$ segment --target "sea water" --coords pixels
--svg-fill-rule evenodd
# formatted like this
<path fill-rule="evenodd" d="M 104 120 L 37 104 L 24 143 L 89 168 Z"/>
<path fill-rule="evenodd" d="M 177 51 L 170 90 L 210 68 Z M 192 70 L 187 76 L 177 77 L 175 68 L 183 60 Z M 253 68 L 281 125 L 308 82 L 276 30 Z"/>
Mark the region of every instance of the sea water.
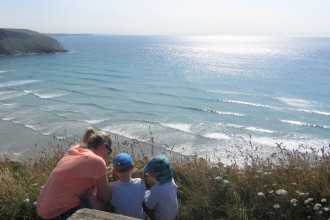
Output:
<path fill-rule="evenodd" d="M 48 55 L 18 56 L 0 59 L 0 123 L 11 123 L 23 126 L 44 135 L 53 135 L 59 137 L 71 137 L 81 135 L 85 128 L 90 126 L 144 142 L 150 142 L 152 137 L 154 144 L 187 155 L 196 154 L 202 156 L 225 158 L 228 151 L 235 151 L 236 146 L 248 147 L 250 142 L 254 145 L 264 147 L 264 153 L 271 152 L 278 143 L 289 149 L 295 149 L 302 145 L 314 148 L 330 147 L 330 38 L 269 38 L 255 37 L 139 36 L 69 35 L 67 36 L 52 36 L 71 52 Z M 8 147 L 0 143 L 0 151 L 9 151 Z"/>

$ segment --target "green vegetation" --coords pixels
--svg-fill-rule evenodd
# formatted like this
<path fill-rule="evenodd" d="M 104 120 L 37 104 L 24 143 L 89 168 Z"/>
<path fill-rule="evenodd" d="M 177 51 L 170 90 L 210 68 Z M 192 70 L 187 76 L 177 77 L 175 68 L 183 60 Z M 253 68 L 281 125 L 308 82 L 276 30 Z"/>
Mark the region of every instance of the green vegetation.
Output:
<path fill-rule="evenodd" d="M 59 52 L 67 52 L 59 42 L 52 38 L 44 34 L 29 30 L 25 29 L 0 29 L 0 56 L 17 55 L 40 54 L 45 54 Z"/>
<path fill-rule="evenodd" d="M 317 150 L 302 146 L 298 149 L 291 151 L 286 150 L 279 144 L 277 153 L 268 158 L 259 158 L 255 156 L 258 149 L 249 143 L 247 152 L 240 152 L 245 159 L 244 164 L 239 166 L 234 163 L 230 165 L 224 165 L 220 162 L 214 163 L 204 159 L 196 157 L 189 158 L 183 157 L 173 162 L 174 177 L 178 186 L 179 210 L 178 219 L 231 219 L 235 220 L 250 219 L 330 219 L 330 155 L 325 149 Z M 3 158 L 0 163 L 0 219 L 36 219 L 35 204 L 40 188 L 45 182 L 49 174 L 57 162 L 61 158 L 67 147 L 56 145 L 51 147 L 52 151 L 44 151 L 39 153 L 35 159 L 16 162 L 11 161 L 7 158 Z M 147 162 L 147 156 L 136 160 L 135 165 L 138 170 Z M 113 155 L 122 150 L 121 144 L 117 143 Z M 137 143 L 129 145 L 132 149 L 124 151 L 138 153 L 133 149 Z M 151 185 L 151 180 L 146 179 L 147 186 Z M 109 173 L 109 179 L 113 181 L 113 176 Z M 137 171 L 135 175 L 141 175 Z M 110 157 L 107 164 L 110 164 Z"/>

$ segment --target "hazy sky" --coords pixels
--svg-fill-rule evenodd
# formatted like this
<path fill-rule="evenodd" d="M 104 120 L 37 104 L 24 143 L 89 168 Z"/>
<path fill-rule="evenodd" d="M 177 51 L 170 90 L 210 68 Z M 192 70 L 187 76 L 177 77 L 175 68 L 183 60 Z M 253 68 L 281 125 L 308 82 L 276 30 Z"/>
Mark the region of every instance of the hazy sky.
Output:
<path fill-rule="evenodd" d="M 330 37 L 330 0 L 0 0 L 0 28 L 20 28 L 29 29 L 44 33 L 89 33 L 110 34 L 159 35 L 265 35 L 298 36 Z"/>

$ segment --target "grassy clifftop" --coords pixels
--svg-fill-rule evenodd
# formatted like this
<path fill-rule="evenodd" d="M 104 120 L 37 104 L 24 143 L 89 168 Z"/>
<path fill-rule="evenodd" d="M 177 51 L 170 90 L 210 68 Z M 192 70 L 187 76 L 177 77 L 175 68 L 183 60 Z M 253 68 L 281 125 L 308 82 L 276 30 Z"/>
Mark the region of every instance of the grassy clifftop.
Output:
<path fill-rule="evenodd" d="M 25 29 L 14 29 L 0 28 L 0 56 L 18 55 L 39 54 L 46 54 L 60 52 L 67 52 L 60 43 L 56 40 L 44 34 L 29 30 Z"/>

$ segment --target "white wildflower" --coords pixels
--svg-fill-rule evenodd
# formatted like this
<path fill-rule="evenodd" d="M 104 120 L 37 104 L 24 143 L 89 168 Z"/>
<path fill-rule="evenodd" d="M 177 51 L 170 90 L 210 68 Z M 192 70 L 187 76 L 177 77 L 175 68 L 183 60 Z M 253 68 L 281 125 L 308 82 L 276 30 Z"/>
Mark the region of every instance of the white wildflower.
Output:
<path fill-rule="evenodd" d="M 313 198 L 309 198 L 305 200 L 304 203 L 305 204 L 309 204 L 312 200 L 313 202 Z"/>
<path fill-rule="evenodd" d="M 229 184 L 229 182 L 230 181 L 226 180 L 221 181 L 224 183 L 222 184 Z"/>
<path fill-rule="evenodd" d="M 215 180 L 220 182 L 221 180 L 222 182 L 222 177 L 218 176 L 214 178 Z"/>
<path fill-rule="evenodd" d="M 260 169 L 260 170 L 255 171 L 259 174 L 260 174 L 264 172 Z"/>
<path fill-rule="evenodd" d="M 305 194 L 301 192 L 301 193 L 298 194 L 298 196 L 305 196 Z"/>
<path fill-rule="evenodd" d="M 323 203 L 327 202 L 327 199 L 326 198 L 322 198 L 321 201 Z"/>
<path fill-rule="evenodd" d="M 275 183 L 271 185 L 275 186 L 278 184 Z"/>
<path fill-rule="evenodd" d="M 283 189 L 280 189 L 276 191 L 276 194 L 281 195 L 287 195 L 287 191 Z"/>
<path fill-rule="evenodd" d="M 314 207 L 313 208 L 315 211 L 320 210 L 322 207 L 323 206 L 319 203 L 315 203 Z"/>
<path fill-rule="evenodd" d="M 29 198 L 28 198 L 24 200 L 25 203 L 29 203 L 30 202 Z"/>
<path fill-rule="evenodd" d="M 33 205 L 36 206 L 37 204 L 37 202 L 34 202 Z"/>
<path fill-rule="evenodd" d="M 275 191 L 271 190 L 270 189 L 269 194 L 271 194 Z"/>
<path fill-rule="evenodd" d="M 293 206 L 297 206 L 297 199 L 291 199 L 290 202 Z"/>
<path fill-rule="evenodd" d="M 262 192 L 258 192 L 258 196 L 264 196 L 264 193 Z"/>
<path fill-rule="evenodd" d="M 281 207 L 280 206 L 279 204 L 274 204 L 273 208 L 277 209 Z"/>
<path fill-rule="evenodd" d="M 327 212 L 330 211 L 330 208 L 328 207 L 324 207 L 323 210 Z"/>

